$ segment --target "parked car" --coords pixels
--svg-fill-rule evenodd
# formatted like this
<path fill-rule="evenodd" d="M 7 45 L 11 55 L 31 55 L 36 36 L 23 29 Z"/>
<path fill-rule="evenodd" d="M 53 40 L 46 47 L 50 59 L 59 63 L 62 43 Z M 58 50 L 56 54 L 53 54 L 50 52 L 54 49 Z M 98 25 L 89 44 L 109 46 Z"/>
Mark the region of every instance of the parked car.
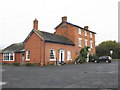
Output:
<path fill-rule="evenodd" d="M 112 59 L 110 56 L 102 56 L 97 59 L 92 59 L 91 62 L 99 63 L 100 62 L 104 62 L 111 63 Z"/>

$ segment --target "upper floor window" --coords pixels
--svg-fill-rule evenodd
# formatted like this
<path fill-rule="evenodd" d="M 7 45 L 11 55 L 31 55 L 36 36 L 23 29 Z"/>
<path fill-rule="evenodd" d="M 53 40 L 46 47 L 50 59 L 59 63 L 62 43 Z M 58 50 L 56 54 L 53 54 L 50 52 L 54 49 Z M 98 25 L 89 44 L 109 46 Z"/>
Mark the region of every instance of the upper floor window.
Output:
<path fill-rule="evenodd" d="M 85 31 L 85 36 L 87 36 L 87 31 Z"/>
<path fill-rule="evenodd" d="M 90 48 L 93 48 L 93 44 L 92 46 L 93 42 L 94 41 L 90 41 Z"/>
<path fill-rule="evenodd" d="M 78 46 L 81 47 L 82 47 L 82 38 L 78 38 Z"/>
<path fill-rule="evenodd" d="M 85 46 L 88 46 L 88 40 L 85 40 Z"/>
<path fill-rule="evenodd" d="M 30 60 L 30 50 L 29 50 L 27 51 L 26 52 L 26 60 Z"/>
<path fill-rule="evenodd" d="M 92 33 L 90 33 L 90 38 L 92 38 Z"/>
<path fill-rule="evenodd" d="M 50 49 L 50 60 L 56 60 L 55 57 L 56 53 L 54 49 Z"/>
<path fill-rule="evenodd" d="M 81 34 L 81 30 L 82 29 L 78 28 L 78 34 Z"/>
<path fill-rule="evenodd" d="M 67 53 L 67 60 L 72 60 L 71 55 L 71 51 L 68 50 Z"/>

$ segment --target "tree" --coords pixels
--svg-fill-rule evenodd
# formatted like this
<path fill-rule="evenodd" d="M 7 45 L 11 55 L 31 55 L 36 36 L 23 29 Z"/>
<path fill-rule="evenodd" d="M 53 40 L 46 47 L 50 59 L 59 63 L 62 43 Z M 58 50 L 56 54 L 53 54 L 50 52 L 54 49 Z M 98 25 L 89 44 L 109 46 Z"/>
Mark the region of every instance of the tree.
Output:
<path fill-rule="evenodd" d="M 80 54 L 79 55 L 76 59 L 77 62 L 81 63 L 85 62 L 87 58 L 87 53 L 89 52 L 89 48 L 91 47 L 85 47 L 80 50 Z"/>
<path fill-rule="evenodd" d="M 120 58 L 118 57 L 119 55 L 118 54 L 120 53 L 119 49 L 120 45 L 118 42 L 114 41 L 110 41 L 112 40 L 108 41 L 104 41 L 97 46 L 96 47 L 96 52 L 97 56 L 111 56 L 110 51 L 111 49 L 113 51 L 112 58 L 116 59 Z"/>

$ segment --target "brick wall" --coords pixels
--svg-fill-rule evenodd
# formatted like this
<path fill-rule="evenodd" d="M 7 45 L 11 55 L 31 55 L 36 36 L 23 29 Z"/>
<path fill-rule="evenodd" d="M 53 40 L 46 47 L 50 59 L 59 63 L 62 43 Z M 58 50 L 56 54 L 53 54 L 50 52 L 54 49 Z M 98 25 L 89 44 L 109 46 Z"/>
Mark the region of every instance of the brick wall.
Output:
<path fill-rule="evenodd" d="M 67 50 L 70 50 L 72 55 L 72 61 L 71 61 L 72 63 L 75 59 L 75 47 L 73 46 L 60 44 L 54 43 L 50 43 L 46 42 L 45 45 L 45 58 L 46 64 L 52 63 L 56 61 L 50 61 L 50 49 L 55 49 L 56 53 L 56 58 L 58 62 L 59 60 L 59 50 L 62 49 L 65 51 L 65 59 L 64 57 L 65 61 L 65 62 L 69 62 L 67 59 Z"/>
<path fill-rule="evenodd" d="M 41 63 L 39 62 L 44 61 L 44 41 L 40 38 L 34 33 L 30 36 L 30 37 L 25 44 L 25 51 L 30 50 L 30 61 L 27 61 L 25 60 L 25 63 Z M 26 60 L 26 52 L 25 54 L 25 58 Z"/>
<path fill-rule="evenodd" d="M 68 24 L 64 22 L 65 23 L 63 23 L 56 29 L 56 33 L 55 34 L 61 35 L 67 37 L 68 38 L 76 44 L 75 48 L 76 47 L 75 49 L 77 54 L 81 49 L 81 48 L 85 47 L 85 40 L 88 40 L 88 46 L 90 46 L 90 41 L 93 41 L 92 46 L 94 47 L 92 48 L 91 49 L 90 53 L 95 53 L 95 34 L 92 33 L 92 38 L 90 38 L 90 32 L 86 31 L 87 32 L 87 36 L 85 36 L 85 30 L 81 29 L 81 34 L 82 35 L 78 34 L 78 27 L 73 26 Z M 78 38 L 82 38 L 82 47 L 78 47 Z M 75 55 L 78 56 L 78 54 Z"/>

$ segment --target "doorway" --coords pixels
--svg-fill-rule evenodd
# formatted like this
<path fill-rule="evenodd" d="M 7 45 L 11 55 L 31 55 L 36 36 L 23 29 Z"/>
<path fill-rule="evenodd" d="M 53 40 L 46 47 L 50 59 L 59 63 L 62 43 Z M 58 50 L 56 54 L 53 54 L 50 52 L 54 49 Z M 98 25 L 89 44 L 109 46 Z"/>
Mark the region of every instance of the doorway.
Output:
<path fill-rule="evenodd" d="M 59 60 L 60 62 L 64 61 L 64 55 L 65 57 L 64 53 L 64 50 L 62 48 L 59 52 Z"/>

